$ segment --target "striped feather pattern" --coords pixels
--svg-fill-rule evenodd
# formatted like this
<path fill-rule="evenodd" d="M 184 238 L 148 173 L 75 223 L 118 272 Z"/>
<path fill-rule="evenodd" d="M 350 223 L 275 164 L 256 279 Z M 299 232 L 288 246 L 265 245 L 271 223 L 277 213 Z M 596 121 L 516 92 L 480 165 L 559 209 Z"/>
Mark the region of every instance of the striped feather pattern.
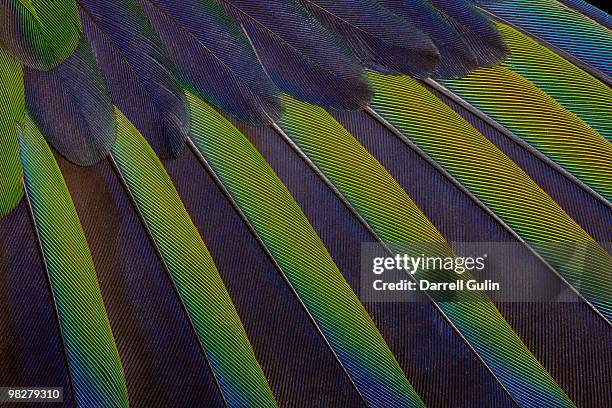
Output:
<path fill-rule="evenodd" d="M 563 167 L 607 200 L 612 200 L 612 144 L 575 115 L 564 108 L 552 98 L 522 76 L 504 67 L 476 70 L 462 79 L 443 81 L 444 85 L 458 96 L 482 111 L 517 136 Z"/>
<path fill-rule="evenodd" d="M 481 6 L 488 11 L 501 18 L 527 31 L 532 35 L 549 43 L 558 48 L 567 52 L 585 63 L 594 67 L 607 76 L 612 75 L 612 61 L 609 56 L 612 51 L 612 33 L 606 28 L 585 16 L 554 0 L 480 0 Z"/>
<path fill-rule="evenodd" d="M 144 139 L 120 111 L 116 110 L 118 125 L 118 136 L 112 152 L 123 180 L 128 188 L 183 301 L 227 403 L 230 407 L 253 406 L 277 406 L 231 300 L 208 251 L 185 209 L 173 185 L 159 160 Z"/>
<path fill-rule="evenodd" d="M 191 150 L 185 150 L 177 159 L 164 161 L 164 165 L 175 184 L 180 196 L 206 244 L 227 287 L 253 347 L 279 405 L 283 407 L 301 407 L 307 402 L 313 406 L 332 406 L 337 405 L 353 407 L 365 406 L 360 396 L 294 294 L 236 210 L 232 203 L 224 194 L 211 174 L 203 170 L 200 162 Z"/>
<path fill-rule="evenodd" d="M 58 315 L 69 367 L 74 396 L 78 406 L 102 406 L 125 407 L 129 405 L 123 369 L 100 292 L 95 269 L 87 243 L 75 209 L 61 174 L 50 150 L 39 131 L 29 117 L 26 117 L 20 138 L 21 156 L 26 188 L 36 228 Z"/>
<path fill-rule="evenodd" d="M 506 67 L 525 78 L 552 97 L 562 106 L 574 114 L 607 139 L 612 142 L 612 125 L 609 120 L 612 115 L 612 90 L 598 80 L 553 52 L 512 28 L 503 24 L 496 25 L 503 35 L 506 42 L 511 48 L 511 54 L 505 61 Z"/>
<path fill-rule="evenodd" d="M 6 50 L 28 67 L 40 70 L 51 70 L 68 58 L 78 45 L 81 27 L 75 0 L 3 0 L 0 4 L 0 46 Z"/>
<path fill-rule="evenodd" d="M 612 365 L 612 350 L 609 346 L 612 333 L 611 326 L 576 296 L 567 299 L 569 303 L 496 302 L 498 309 L 527 346 L 578 407 L 607 406 L 612 404 L 612 397 L 602 385 L 607 382 Z M 497 221 L 419 154 L 366 112 L 343 112 L 334 114 L 338 121 L 368 149 L 385 167 L 449 242 L 497 242 L 501 245 L 519 245 L 517 240 Z M 413 373 L 409 378 L 428 406 L 467 407 L 499 407 L 505 403 L 489 388 L 472 389 L 473 380 L 466 371 L 466 386 L 457 381 L 458 374 L 445 379 L 440 373 L 462 372 L 461 368 L 470 366 L 457 351 L 445 349 L 432 340 L 440 337 L 428 335 L 422 325 L 425 321 L 439 324 L 445 320 L 430 306 L 430 312 L 415 316 L 399 304 L 381 304 L 378 310 L 395 311 L 400 314 L 386 315 L 374 312 L 375 319 L 385 336 L 385 321 L 409 341 L 424 335 L 425 348 L 407 347 L 393 348 L 394 340 L 388 340 L 400 363 L 405 356 L 418 356 L 412 372 L 419 373 L 421 367 L 433 382 L 423 390 L 419 388 L 422 383 Z M 495 269 L 495 276 L 511 278 L 512 284 L 502 284 L 502 289 L 516 287 L 516 283 L 525 282 L 526 289 L 557 282 L 561 283 L 543 263 L 523 262 L 509 257 L 500 264 L 488 262 L 487 270 Z M 583 217 L 594 223 L 593 228 L 603 230 L 607 225 L 601 209 L 610 211 L 581 189 L 566 180 L 569 184 L 595 202 L 600 208 L 584 202 Z M 557 182 L 562 176 L 551 169 L 546 170 L 536 158 L 540 165 L 533 170 L 550 179 L 550 187 L 557 188 L 556 197 L 565 195 L 563 203 L 583 198 Z M 334 208 L 325 207 L 319 210 L 323 202 L 316 194 L 305 191 L 303 201 L 318 210 L 324 226 L 322 230 L 334 230 L 335 223 L 327 228 L 329 214 L 335 214 Z M 332 254 L 334 246 L 340 255 L 349 258 L 349 265 L 359 255 L 358 251 L 347 253 L 348 241 L 353 242 L 353 236 L 348 240 L 332 236 L 327 240 L 321 235 Z M 414 335 L 398 322 L 416 319 L 418 326 Z M 486 392 L 486 398 L 472 399 L 465 392 Z M 491 139 L 492 131 L 482 133 L 497 144 L 499 139 L 510 142 L 504 135 Z M 476 382 L 483 385 L 490 382 L 484 374 Z M 439 352 L 444 357 L 442 365 L 434 361 Z M 449 337 L 447 341 L 465 344 L 464 340 Z M 456 355 L 455 364 L 445 356 Z M 455 331 L 450 325 L 443 332 Z M 604 239 L 609 242 L 611 230 Z M 501 149 L 508 151 L 502 144 Z"/>
<path fill-rule="evenodd" d="M 72 164 L 56 153 L 57 161 L 75 206 L 89 245 L 109 319 L 123 365 L 131 408 L 198 406 L 203 404 L 211 408 L 220 408 L 224 406 L 222 395 L 188 317 L 159 256 L 131 201 L 111 163 L 105 160 L 93 166 L 85 168 Z"/>
<path fill-rule="evenodd" d="M 389 247 L 396 244 L 445 243 L 444 239 L 393 178 L 344 128 L 322 109 L 296 100 L 285 98 L 286 113 L 281 120 L 280 125 L 356 210 Z M 454 302 L 439 301 L 438 306 L 482 358 L 518 402 L 525 405 L 535 402 L 539 405 L 573 406 L 569 399 L 516 335 L 484 293 L 480 293 L 477 302 L 472 302 L 469 294 L 462 292 Z M 459 277 L 455 274 L 441 278 L 441 271 L 420 271 L 415 274 L 416 279 L 427 279 L 431 281 L 454 281 Z M 474 279 L 468 272 L 461 279 Z M 436 293 L 431 293 L 432 298 L 436 300 Z"/>
<path fill-rule="evenodd" d="M 375 87 L 375 96 L 372 105 L 376 111 L 422 149 L 493 211 L 522 238 L 533 246 L 552 266 L 608 319 L 612 319 L 612 304 L 610 300 L 612 290 L 609 272 L 612 268 L 612 257 L 601 247 L 517 166 L 488 140 L 472 127 L 461 117 L 415 81 L 407 77 L 391 77 L 373 73 L 369 75 Z M 575 254 L 577 248 L 584 250 L 584 258 Z"/>
<path fill-rule="evenodd" d="M 23 79 L 23 70 L 21 64 L 0 48 L 0 180 L 0 219 L 10 213 L 19 202 L 23 195 L 22 172 L 19 154 L 19 144 L 16 125 L 23 119 L 25 105 Z"/>
<path fill-rule="evenodd" d="M 500 406 L 514 407 L 511 397 L 481 362 L 456 331 L 431 303 L 424 298 L 425 302 L 363 302 L 364 306 L 373 319 L 397 360 L 426 406 L 479 407 Z M 361 270 L 355 264 L 355 259 L 360 259 L 363 245 L 369 245 L 378 240 L 345 204 L 325 183 L 296 151 L 273 128 L 254 128 L 238 125 L 240 130 L 259 151 L 287 187 L 321 239 L 347 282 L 357 294 L 361 289 Z M 362 137 L 370 136 L 382 142 L 393 138 L 377 138 L 370 128 L 365 128 Z M 364 112 L 343 112 L 342 115 L 360 115 L 369 118 Z"/>
<path fill-rule="evenodd" d="M 600 200 L 590 194 L 578 185 L 561 174 L 550 164 L 544 162 L 534 154 L 513 139 L 509 138 L 460 104 L 435 90 L 431 90 L 433 94 L 442 100 L 446 104 L 465 118 L 469 123 L 487 138 L 523 170 L 552 198 L 557 202 L 570 217 L 574 220 L 592 237 L 602 245 L 612 242 L 612 232 L 605 221 L 612 218 L 612 209 Z"/>
<path fill-rule="evenodd" d="M 188 94 L 192 117 L 192 137 L 203 158 L 235 201 L 269 253 L 273 258 L 343 366 L 345 370 L 368 405 L 377 407 L 422 406 L 422 402 L 408 381 L 367 312 L 342 276 L 320 239 L 286 188 L 263 158 L 240 132 L 218 113 L 193 95 Z"/>

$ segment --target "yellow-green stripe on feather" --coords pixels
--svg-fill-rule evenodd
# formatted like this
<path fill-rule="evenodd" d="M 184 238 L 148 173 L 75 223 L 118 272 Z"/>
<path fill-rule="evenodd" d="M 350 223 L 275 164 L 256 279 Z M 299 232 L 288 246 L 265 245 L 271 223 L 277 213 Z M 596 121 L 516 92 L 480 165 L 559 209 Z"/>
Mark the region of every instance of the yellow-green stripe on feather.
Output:
<path fill-rule="evenodd" d="M 447 88 L 486 114 L 572 174 L 606 199 L 612 201 L 612 144 L 577 116 L 566 109 L 550 96 L 524 77 L 505 67 L 499 66 L 491 68 L 480 69 L 463 78 L 442 81 Z"/>
<path fill-rule="evenodd" d="M 612 281 L 609 276 L 612 269 L 612 257 L 598 244 L 549 196 L 520 168 L 462 117 L 411 78 L 403 76 L 392 76 L 370 73 L 369 76 L 374 86 L 375 94 L 372 104 L 374 110 L 416 144 L 464 186 L 530 245 L 597 309 L 608 321 L 612 320 Z M 576 246 L 588 248 L 584 258 L 576 258 Z M 549 128 L 555 129 L 553 124 Z"/>
<path fill-rule="evenodd" d="M 203 158 L 227 191 L 276 263 L 321 332 L 359 392 L 370 407 L 421 407 L 423 403 L 413 388 L 367 312 L 338 269 L 321 240 L 288 190 L 269 165 L 244 135 L 214 109 L 192 94 L 188 94 L 192 121 L 192 138 Z"/>
<path fill-rule="evenodd" d="M 191 320 L 227 404 L 231 407 L 273 407 L 277 405 L 234 306 L 210 254 L 184 206 L 170 178 L 156 155 L 143 137 L 119 110 L 115 109 L 117 119 L 118 133 L 112 152 L 119 171 L 160 254 Z"/>
<path fill-rule="evenodd" d="M 560 56 L 509 26 L 499 23 L 497 26 L 511 50 L 511 54 L 505 61 L 507 68 L 521 75 L 552 97 L 562 106 L 577 116 L 607 139 L 612 142 L 612 90 L 600 81 Z"/>
<path fill-rule="evenodd" d="M 446 242 L 440 233 L 381 164 L 345 129 L 323 109 L 285 96 L 284 101 L 286 112 L 279 122 L 280 127 L 330 181 L 372 229 L 390 249 L 399 244 L 419 245 L 429 243 L 429 250 L 441 251 L 439 256 L 453 256 L 449 246 L 446 252 L 443 247 Z M 503 317 L 485 293 L 461 292 L 451 301 L 437 300 L 435 292 L 431 296 L 440 309 L 479 355 L 516 401 L 525 406 L 535 402 L 539 406 L 570 407 L 574 405 L 542 365 L 531 353 Z M 437 271 L 418 271 L 414 278 L 440 282 L 452 282 L 458 279 L 474 279 L 468 272 L 461 276 Z"/>
<path fill-rule="evenodd" d="M 126 383 L 122 365 L 101 294 L 95 269 L 87 241 L 71 198 L 59 168 L 48 145 L 32 120 L 26 115 L 20 137 L 21 157 L 27 194 L 39 240 L 44 263 L 48 274 L 66 353 L 74 397 L 78 407 L 129 407 Z"/>
<path fill-rule="evenodd" d="M 17 130 L 17 125 L 21 123 L 23 119 L 25 106 L 23 78 L 23 69 L 20 63 L 0 48 L 0 219 L 12 211 L 23 197 L 22 171 L 19 153 L 19 144 Z"/>

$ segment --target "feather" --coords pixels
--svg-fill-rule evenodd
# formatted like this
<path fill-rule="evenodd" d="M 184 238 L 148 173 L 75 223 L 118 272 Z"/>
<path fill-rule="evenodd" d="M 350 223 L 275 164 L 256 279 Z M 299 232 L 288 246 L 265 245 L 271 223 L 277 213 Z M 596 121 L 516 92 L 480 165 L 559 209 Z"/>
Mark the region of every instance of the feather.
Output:
<path fill-rule="evenodd" d="M 268 123 L 280 115 L 281 107 L 277 90 L 261 66 L 247 38 L 213 0 L 138 0 L 140 6 L 159 35 L 169 54 L 170 59 L 175 65 L 178 78 L 182 84 L 206 100 L 239 119 L 248 123 L 258 125 Z"/>
<path fill-rule="evenodd" d="M 219 180 L 251 226 L 310 315 L 367 404 L 371 406 L 424 406 L 414 390 L 365 309 L 343 277 L 318 236 L 289 192 L 268 164 L 248 140 L 224 118 L 192 94 L 188 94 L 192 120 L 192 138 L 205 163 Z"/>
<path fill-rule="evenodd" d="M 576 116 L 564 108 L 552 98 L 522 76 L 504 67 L 497 67 L 489 69 L 476 71 L 463 79 L 443 81 L 444 85 L 457 95 L 486 114 L 543 155 L 554 162 L 598 193 L 606 200 L 612 200 L 612 144 Z M 508 93 L 507 89 L 512 89 L 513 93 Z"/>
<path fill-rule="evenodd" d="M 29 0 L 0 0 L 0 46 L 25 65 L 31 68 L 39 70 L 51 70 L 68 58 L 76 48 L 79 41 L 81 29 L 75 0 L 59 0 L 51 1 Z"/>
<path fill-rule="evenodd" d="M 566 214 L 560 206 L 554 201 L 515 164 L 461 117 L 424 88 L 409 77 L 394 77 L 371 73 L 370 78 L 375 87 L 375 97 L 371 107 L 407 138 L 415 143 L 471 192 L 534 249 L 609 322 L 612 317 L 611 286 L 608 271 L 612 269 L 612 257 Z M 583 259 L 576 259 L 576 250 L 585 251 Z"/>
<path fill-rule="evenodd" d="M 27 115 L 24 120 L 20 138 L 21 157 L 27 195 L 40 244 L 43 259 L 48 275 L 65 348 L 74 396 L 78 406 L 102 406 L 125 407 L 129 405 L 126 385 L 122 366 L 101 294 L 91 254 L 75 209 L 59 169 L 48 146 L 33 121 Z"/>
<path fill-rule="evenodd" d="M 25 104 L 23 78 L 23 70 L 21 64 L 0 48 L 0 170 L 0 219 L 11 212 L 21 200 L 23 193 L 21 162 L 19 156 L 19 145 L 17 131 L 17 126 L 23 119 Z"/>
<path fill-rule="evenodd" d="M 612 35 L 609 29 L 603 27 L 592 20 L 566 7 L 555 0 L 480 0 L 481 7 L 498 17 L 526 31 L 531 35 L 555 47 L 555 51 L 562 50 L 579 60 L 593 67 L 608 78 L 612 76 L 612 60 L 610 56 L 612 49 Z"/>
<path fill-rule="evenodd" d="M 116 110 L 118 125 L 118 136 L 112 151 L 113 159 L 157 248 L 187 311 L 227 403 L 232 407 L 255 406 L 269 407 L 277 406 L 266 379 L 256 359 L 239 317 L 209 252 L 181 202 L 177 192 L 158 158 L 139 133 L 120 111 Z"/>
<path fill-rule="evenodd" d="M 491 21 L 476 8 L 473 0 L 431 0 L 432 4 L 443 14 L 454 28 L 461 33 L 473 51 L 477 58 L 479 66 L 484 67 L 490 67 L 495 66 L 501 63 L 510 52 L 501 35 L 493 25 Z"/>
<path fill-rule="evenodd" d="M 87 166 L 95 163 L 100 160 L 109 152 L 115 137 L 115 126 L 113 118 L 112 104 L 106 84 L 86 41 L 82 40 L 74 54 L 52 72 L 42 72 L 27 68 L 24 75 L 26 104 L 30 114 L 35 121 L 50 144 L 66 158 L 76 164 Z"/>
<path fill-rule="evenodd" d="M 441 256 L 455 256 L 440 233 L 377 160 L 349 133 L 323 109 L 287 98 L 285 102 L 286 112 L 279 124 L 297 148 L 305 154 L 392 252 L 401 243 L 401 252 L 406 253 L 422 243 L 427 243 L 427 253 L 439 252 Z M 536 402 L 540 406 L 573 406 L 570 400 L 515 333 L 485 293 L 458 291 L 452 302 L 445 301 L 436 291 L 428 291 L 429 296 L 437 303 L 439 309 L 468 342 L 516 401 L 526 404 Z M 441 270 L 419 270 L 413 276 L 417 282 L 422 279 L 434 282 L 455 282 L 458 278 L 467 281 L 475 278 L 467 271 L 461 276 Z M 417 251 L 411 256 L 419 256 Z M 508 358 L 500 359 L 502 355 Z"/>
<path fill-rule="evenodd" d="M 174 78 L 172 71 L 173 67 L 167 56 L 159 38 L 136 3 L 132 1 L 114 0 L 107 1 L 95 0 L 79 0 L 80 14 L 84 33 L 91 46 L 102 73 L 106 79 L 113 102 L 124 112 L 160 157 L 171 157 L 176 155 L 183 146 L 189 130 L 189 119 L 183 92 Z"/>
<path fill-rule="evenodd" d="M 378 0 L 381 4 L 399 16 L 429 35 L 439 51 L 440 55 L 440 61 L 436 72 L 436 76 L 447 77 L 460 77 L 470 72 L 478 67 L 478 61 L 476 56 L 461 34 L 434 8 L 428 0 L 417 0 L 413 1 L 401 0 Z"/>
<path fill-rule="evenodd" d="M 504 24 L 497 24 L 512 52 L 506 62 L 506 66 L 528 80 L 554 99 L 563 107 L 577 116 L 606 139 L 612 142 L 612 124 L 609 120 L 612 116 L 612 90 L 607 86 L 579 68 L 516 30 Z"/>
<path fill-rule="evenodd" d="M 371 91 L 361 67 L 348 50 L 342 45 L 295 1 L 275 0 L 260 2 L 245 0 L 218 0 L 242 27 L 247 34 L 257 53 L 259 59 L 276 85 L 284 92 L 318 105 L 336 109 L 359 109 L 365 107 L 371 96 Z"/>
<path fill-rule="evenodd" d="M 415 27 L 390 12 L 375 1 L 371 0 L 360 0 L 356 1 L 346 0 L 339 1 L 327 0 L 300 0 L 301 4 L 331 32 L 344 42 L 364 65 L 370 68 L 385 71 L 392 71 L 407 74 L 417 78 L 425 78 L 430 76 L 435 70 L 439 60 L 439 54 L 436 47 L 427 35 Z"/>

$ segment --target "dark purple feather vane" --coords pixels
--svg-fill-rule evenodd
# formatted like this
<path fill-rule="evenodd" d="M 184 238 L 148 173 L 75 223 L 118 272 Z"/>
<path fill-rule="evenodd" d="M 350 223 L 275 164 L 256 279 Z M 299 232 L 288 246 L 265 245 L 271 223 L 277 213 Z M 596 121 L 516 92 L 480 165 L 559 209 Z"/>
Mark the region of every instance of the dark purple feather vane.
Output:
<path fill-rule="evenodd" d="M 163 42 L 176 69 L 176 73 L 180 83 L 204 99 L 240 120 L 250 124 L 259 125 L 269 123 L 277 119 L 281 113 L 281 104 L 277 89 L 259 63 L 256 55 L 244 34 L 213 0 L 169 0 L 165 1 L 151 0 L 138 0 L 139 4 Z"/>
<path fill-rule="evenodd" d="M 159 38 L 134 0 L 79 0 L 80 13 L 84 34 L 91 45 L 96 58 L 106 80 L 114 103 L 142 134 L 160 157 L 173 157 L 180 151 L 189 132 L 189 117 L 183 92 L 173 75 L 173 69 Z"/>
<path fill-rule="evenodd" d="M 25 67 L 24 74 L 25 95 L 27 109 L 49 143 L 61 154 L 70 161 L 78 165 L 88 166 L 100 161 L 109 151 L 115 139 L 115 125 L 112 101 L 105 81 L 87 42 L 83 37 L 73 55 L 54 70 L 47 72 L 39 71 Z"/>
<path fill-rule="evenodd" d="M 428 34 L 437 47 L 441 56 L 436 75 L 443 77 L 460 77 L 470 72 L 478 67 L 477 57 L 459 32 L 449 24 L 445 17 L 440 14 L 428 0 L 417 0 L 413 1 L 403 0 L 378 0 L 382 5 Z"/>
<path fill-rule="evenodd" d="M 460 33 L 476 55 L 479 67 L 490 67 L 498 65 L 506 58 L 509 53 L 509 48 L 505 43 L 500 32 L 494 26 L 490 19 L 483 15 L 476 7 L 474 1 L 468 0 L 430 0 L 433 4 L 447 19 L 452 26 Z"/>
<path fill-rule="evenodd" d="M 429 36 L 411 24 L 395 15 L 375 1 L 371 0 L 342 0 L 338 1 L 328 0 L 300 0 L 301 4 L 329 30 L 345 43 L 362 63 L 369 68 L 384 72 L 393 72 L 407 74 L 417 78 L 427 78 L 434 72 L 441 56 Z"/>
<path fill-rule="evenodd" d="M 296 1 L 272 0 L 263 2 L 244 0 L 217 0 L 232 17 L 241 25 L 249 37 L 261 62 L 276 85 L 284 92 L 303 100 L 332 109 L 360 109 L 366 106 L 371 96 L 371 90 L 363 72 L 363 68 L 346 47 L 342 44 L 302 7 Z"/>

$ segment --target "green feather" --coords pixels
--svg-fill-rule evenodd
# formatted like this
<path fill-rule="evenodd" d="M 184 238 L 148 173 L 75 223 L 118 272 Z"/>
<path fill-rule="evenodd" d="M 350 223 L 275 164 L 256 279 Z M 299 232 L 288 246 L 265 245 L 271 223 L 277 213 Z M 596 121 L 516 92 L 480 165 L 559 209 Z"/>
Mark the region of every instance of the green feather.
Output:
<path fill-rule="evenodd" d="M 57 66 L 70 56 L 75 49 L 79 41 L 81 30 L 81 25 L 77 7 L 75 0 L 4 0 L 0 6 L 0 20 L 6 25 L 0 29 L 0 46 L 6 50 L 25 65 L 35 69 L 47 71 Z"/>
<path fill-rule="evenodd" d="M 191 320 L 227 403 L 232 407 L 256 406 L 261 407 L 275 407 L 276 403 L 263 372 L 257 361 L 240 319 L 209 252 L 185 208 L 173 184 L 160 161 L 143 137 L 120 111 L 116 109 L 118 133 L 112 152 L 116 165 L 159 252 Z"/>
<path fill-rule="evenodd" d="M 24 98 L 23 71 L 21 64 L 0 48 L 0 219 L 11 212 L 20 201 L 23 195 L 22 171 L 19 153 L 19 144 L 17 130 L 17 125 L 23 121 L 25 103 Z"/>
<path fill-rule="evenodd" d="M 355 385 L 368 404 L 372 406 L 423 406 L 422 402 L 407 379 L 369 315 L 338 269 L 322 242 L 294 199 L 270 166 L 243 134 L 222 116 L 196 96 L 188 94 L 192 120 L 192 138 L 203 159 L 237 205 L 301 301 Z"/>
<path fill-rule="evenodd" d="M 71 198 L 59 168 L 41 133 L 30 118 L 26 115 L 20 137 L 21 157 L 27 194 L 40 244 L 45 267 L 48 273 L 66 352 L 73 390 L 77 405 L 82 407 L 97 406 L 127 407 L 129 403 L 123 369 L 103 301 L 88 244 Z"/>

